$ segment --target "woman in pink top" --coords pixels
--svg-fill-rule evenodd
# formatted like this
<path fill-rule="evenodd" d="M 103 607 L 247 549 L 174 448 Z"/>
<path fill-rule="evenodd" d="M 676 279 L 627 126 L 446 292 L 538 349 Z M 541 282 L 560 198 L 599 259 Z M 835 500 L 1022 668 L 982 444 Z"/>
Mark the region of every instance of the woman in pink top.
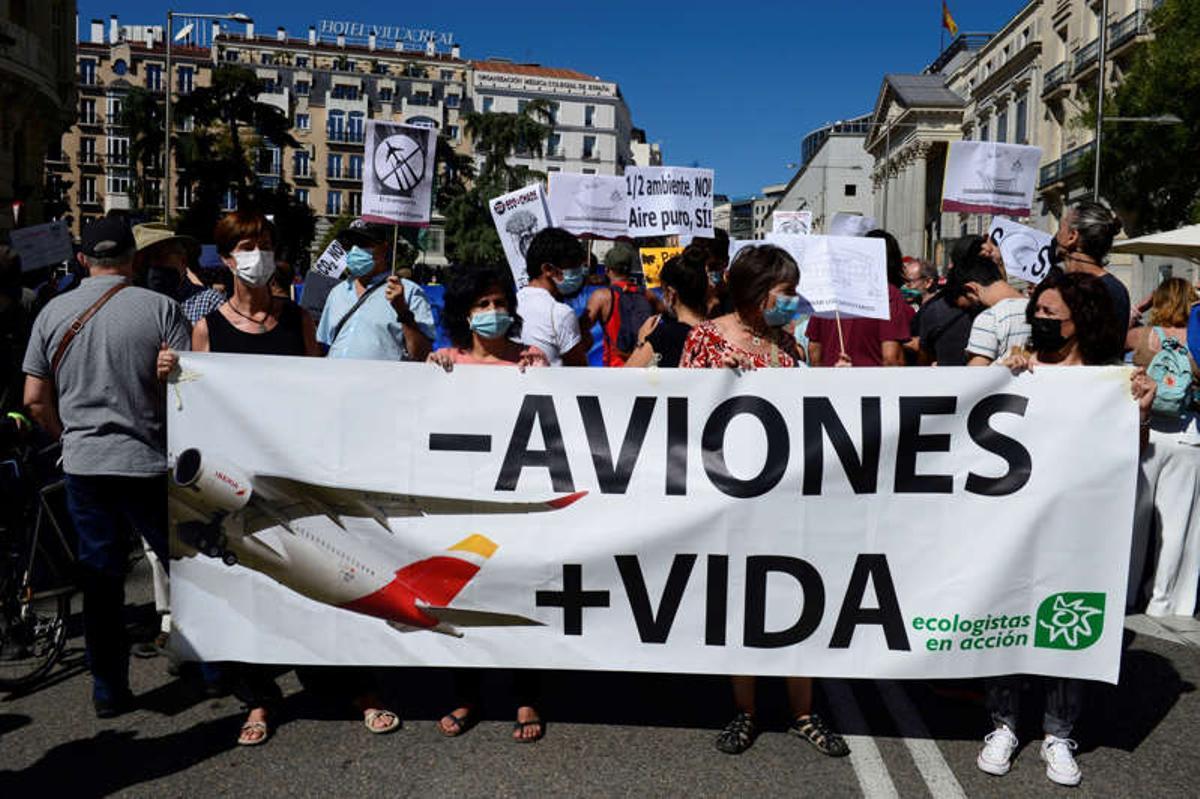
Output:
<path fill-rule="evenodd" d="M 516 295 L 510 276 L 492 268 L 464 268 L 453 273 L 446 286 L 442 322 L 454 346 L 433 352 L 427 359 L 449 371 L 457 364 L 517 366 L 523 369 L 530 366 L 549 366 L 548 360 L 541 350 L 520 344 L 521 320 L 516 311 Z"/>

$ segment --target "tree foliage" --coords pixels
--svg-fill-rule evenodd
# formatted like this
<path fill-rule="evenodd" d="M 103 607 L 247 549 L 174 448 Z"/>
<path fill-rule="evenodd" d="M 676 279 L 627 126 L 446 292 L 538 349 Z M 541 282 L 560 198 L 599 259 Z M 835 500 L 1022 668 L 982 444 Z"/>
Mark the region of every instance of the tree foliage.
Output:
<path fill-rule="evenodd" d="M 135 208 L 144 209 L 151 205 L 149 172 L 160 170 L 165 143 L 165 108 L 153 93 L 141 87 L 134 87 L 124 98 L 119 124 L 125 127 L 129 136 L 129 155 L 131 168 L 133 204 Z"/>
<path fill-rule="evenodd" d="M 1200 0 L 1166 0 L 1152 14 L 1149 21 L 1156 37 L 1140 47 L 1117 89 L 1106 95 L 1104 117 L 1153 117 L 1171 114 L 1180 118 L 1183 124 L 1159 125 L 1148 123 L 1106 123 L 1102 146 L 1101 195 L 1113 205 L 1132 234 L 1173 229 L 1181 225 L 1200 222 Z M 1084 121 L 1094 125 L 1095 105 L 1093 92 Z M 1094 161 L 1089 157 L 1085 166 L 1087 175 L 1093 175 Z"/>

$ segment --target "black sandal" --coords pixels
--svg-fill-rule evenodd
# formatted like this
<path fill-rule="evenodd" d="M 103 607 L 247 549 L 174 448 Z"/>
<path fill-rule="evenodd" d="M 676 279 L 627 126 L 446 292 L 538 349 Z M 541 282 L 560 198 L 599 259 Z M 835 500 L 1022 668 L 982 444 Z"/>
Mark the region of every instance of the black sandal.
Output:
<path fill-rule="evenodd" d="M 523 733 L 526 728 L 536 726 L 540 728 L 537 734 L 531 737 L 518 736 L 514 736 L 514 741 L 518 743 L 533 743 L 542 739 L 545 733 L 545 723 L 541 718 L 527 721 L 516 721 L 513 726 L 514 732 L 519 732 Z"/>
<path fill-rule="evenodd" d="M 739 754 L 750 748 L 757 734 L 756 726 L 750 713 L 739 712 L 717 736 L 714 743 L 718 750 L 727 754 Z"/>
<path fill-rule="evenodd" d="M 451 724 L 451 730 L 447 731 L 445 727 L 439 722 L 438 728 L 442 735 L 449 737 L 456 737 L 468 731 L 474 724 L 474 714 L 473 709 L 468 709 L 467 713 L 460 716 L 452 712 L 445 715 L 441 721 L 450 720 Z"/>
<path fill-rule="evenodd" d="M 815 713 L 795 718 L 789 727 L 788 732 L 806 740 L 822 753 L 831 757 L 844 757 L 850 753 L 850 749 L 842 737 L 830 729 L 822 718 Z"/>

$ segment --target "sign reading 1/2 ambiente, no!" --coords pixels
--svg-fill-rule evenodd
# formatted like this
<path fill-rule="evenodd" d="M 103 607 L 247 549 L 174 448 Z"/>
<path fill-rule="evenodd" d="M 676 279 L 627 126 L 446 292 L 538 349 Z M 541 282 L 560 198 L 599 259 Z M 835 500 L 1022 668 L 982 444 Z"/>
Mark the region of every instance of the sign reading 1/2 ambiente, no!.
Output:
<path fill-rule="evenodd" d="M 437 46 L 450 47 L 453 43 L 454 33 L 433 30 L 393 25 L 379 25 L 353 21 L 324 19 L 318 21 L 318 32 L 323 37 L 343 35 L 350 41 L 366 41 L 369 35 L 374 33 L 378 44 L 384 46 L 398 42 L 407 45 L 423 47 L 432 40 Z"/>

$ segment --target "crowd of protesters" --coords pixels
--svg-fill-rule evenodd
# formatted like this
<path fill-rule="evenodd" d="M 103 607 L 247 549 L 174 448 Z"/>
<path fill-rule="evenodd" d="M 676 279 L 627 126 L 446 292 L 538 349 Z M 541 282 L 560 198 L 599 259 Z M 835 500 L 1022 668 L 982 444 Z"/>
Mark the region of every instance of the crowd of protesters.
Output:
<path fill-rule="evenodd" d="M 458 266 L 448 269 L 440 326 L 451 346 L 436 349 L 435 310 L 421 285 L 391 274 L 391 233 L 358 221 L 337 236 L 347 255 L 345 277 L 337 282 L 311 276 L 299 304 L 293 301 L 297 281 L 280 234 L 266 217 L 246 210 L 224 216 L 213 233 L 215 253 L 159 224 L 130 225 L 121 215 L 108 215 L 85 228 L 77 264 L 64 265 L 35 289 L 24 285 L 18 256 L 0 248 L 0 446 L 34 434 L 61 440 L 68 509 L 76 530 L 86 649 L 97 716 L 113 717 L 134 706 L 128 680 L 129 645 L 122 617 L 129 547 L 140 538 L 155 569 L 156 604 L 164 618 L 160 646 L 168 633 L 165 386 L 182 350 L 400 361 L 428 361 L 450 372 L 458 364 L 536 367 L 584 366 L 598 332 L 604 367 L 749 369 L 810 367 L 999 366 L 1018 372 L 1050 366 L 1133 365 L 1129 387 L 1142 415 L 1141 460 L 1129 606 L 1154 615 L 1195 614 L 1200 576 L 1200 442 L 1194 386 L 1199 382 L 1200 309 L 1195 288 L 1180 278 L 1167 279 L 1140 305 L 1105 267 L 1120 223 L 1104 205 L 1086 202 L 1066 210 L 1052 244 L 1055 267 L 1036 287 L 1010 280 L 998 249 L 984 237 L 964 237 L 953 249 L 946 269 L 903 255 L 895 238 L 881 229 L 866 234 L 883 240 L 887 257 L 888 319 L 810 317 L 798 292 L 799 266 L 784 250 L 767 244 L 744 246 L 730 264 L 728 237 L 698 238 L 664 264 L 656 291 L 639 283 L 638 251 L 618 242 L 594 268 L 581 241 L 561 228 L 541 230 L 527 246 L 525 285 L 518 291 L 507 268 Z M 1042 755 L 1049 779 L 1068 786 L 1081 781 L 1072 737 L 1087 685 L 1077 680 L 1015 677 L 986 680 L 986 703 L 993 725 L 978 756 L 978 768 L 995 775 L 1007 773 L 1014 752 L 1021 686 L 1032 683 L 1046 694 Z M 211 687 L 233 691 L 249 711 L 236 743 L 261 745 L 272 735 L 280 695 L 276 668 L 224 662 L 201 671 Z M 399 727 L 400 715 L 380 702 L 375 676 L 365 669 L 300 669 L 302 681 L 354 704 L 370 733 L 387 733 Z M 814 709 L 814 680 L 795 676 L 786 680 L 792 732 L 828 756 L 846 756 L 850 747 Z M 754 676 L 732 677 L 734 717 L 715 739 L 718 750 L 735 755 L 751 747 L 758 731 Z M 518 704 L 513 739 L 529 743 L 543 736 L 537 671 L 513 672 Z M 482 698 L 478 672 L 459 671 L 454 707 L 440 722 L 441 733 L 455 737 L 470 728 Z"/>

